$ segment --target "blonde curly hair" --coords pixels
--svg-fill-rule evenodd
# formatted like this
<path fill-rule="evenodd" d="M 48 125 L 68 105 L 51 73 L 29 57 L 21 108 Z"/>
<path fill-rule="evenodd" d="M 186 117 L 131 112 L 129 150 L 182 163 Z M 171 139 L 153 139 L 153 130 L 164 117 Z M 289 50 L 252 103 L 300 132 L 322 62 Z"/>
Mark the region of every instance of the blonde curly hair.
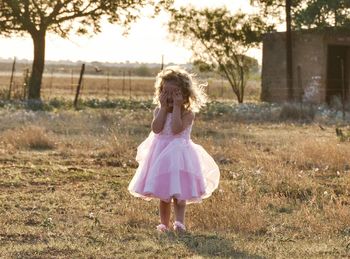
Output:
<path fill-rule="evenodd" d="M 184 100 L 184 107 L 185 109 L 193 112 L 197 112 L 205 105 L 208 100 L 208 98 L 205 92 L 205 88 L 208 84 L 199 84 L 194 74 L 191 74 L 186 71 L 178 66 L 171 66 L 167 67 L 157 74 L 156 78 L 155 87 L 155 92 L 153 102 L 159 106 L 160 106 L 160 102 L 159 97 L 162 91 L 165 82 L 174 82 L 181 90 Z"/>

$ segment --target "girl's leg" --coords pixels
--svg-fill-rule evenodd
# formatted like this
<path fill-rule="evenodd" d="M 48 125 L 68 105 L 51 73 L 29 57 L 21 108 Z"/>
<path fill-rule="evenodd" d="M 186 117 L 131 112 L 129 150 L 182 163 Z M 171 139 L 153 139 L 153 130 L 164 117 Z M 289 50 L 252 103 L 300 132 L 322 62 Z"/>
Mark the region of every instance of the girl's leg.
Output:
<path fill-rule="evenodd" d="M 169 227 L 170 219 L 171 210 L 171 206 L 170 202 L 165 202 L 161 200 L 160 201 L 159 209 L 160 213 L 160 216 L 161 224 L 164 224 L 167 228 Z"/>
<path fill-rule="evenodd" d="M 180 223 L 184 224 L 185 215 L 185 211 L 186 203 L 185 201 L 179 201 L 176 199 L 174 199 L 174 204 L 175 220 L 180 222 Z"/>

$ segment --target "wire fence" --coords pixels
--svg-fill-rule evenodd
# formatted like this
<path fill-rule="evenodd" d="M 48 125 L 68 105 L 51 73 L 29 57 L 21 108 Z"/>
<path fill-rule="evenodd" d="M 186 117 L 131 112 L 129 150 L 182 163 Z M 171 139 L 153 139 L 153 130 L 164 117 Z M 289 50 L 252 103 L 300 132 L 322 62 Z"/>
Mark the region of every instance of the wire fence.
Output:
<path fill-rule="evenodd" d="M 98 75 L 84 74 L 83 81 L 81 86 L 80 95 L 83 98 L 144 98 L 148 99 L 153 97 L 155 77 L 141 77 L 131 76 L 130 72 L 126 71 L 122 76 L 112 76 L 109 74 Z M 78 84 L 79 74 L 79 70 L 71 70 L 71 73 L 58 73 L 54 71 L 50 71 L 44 74 L 41 89 L 41 95 L 42 99 L 47 100 L 55 98 L 74 98 L 75 92 Z M 228 81 L 223 78 L 199 78 L 199 83 L 207 83 L 206 91 L 210 99 L 218 100 L 219 99 L 234 99 L 236 98 Z M 24 70 L 21 74 L 18 72 L 14 74 L 11 85 L 11 98 L 25 99 L 29 77 L 29 71 Z M 0 72 L 0 98 L 5 98 L 10 88 L 10 80 L 11 74 L 8 72 Z M 256 80 L 252 80 L 248 82 L 246 90 L 249 97 L 253 99 L 258 99 L 260 95 L 260 81 Z"/>
<path fill-rule="evenodd" d="M 153 97 L 155 77 L 138 77 L 132 76 L 130 69 L 129 71 L 123 71 L 122 76 L 116 76 L 112 75 L 108 72 L 100 75 L 92 74 L 85 74 L 82 82 L 80 94 L 80 98 L 105 98 L 109 99 L 120 98 L 140 98 L 149 99 Z M 294 99 L 299 101 L 306 102 L 312 101 L 319 102 L 343 102 L 350 103 L 350 85 L 349 80 L 343 80 L 338 78 L 332 79 L 326 79 L 318 76 L 307 79 L 298 78 L 294 84 L 293 95 Z M 78 83 L 80 70 L 76 69 L 71 69 L 70 73 L 61 73 L 52 69 L 44 74 L 41 89 L 41 99 L 48 100 L 55 98 L 66 98 L 73 99 Z M 249 80 L 245 89 L 244 100 L 252 100 L 257 101 L 261 99 L 275 101 L 288 99 L 288 89 L 286 82 L 281 75 L 276 75 L 263 78 L 263 88 L 261 88 L 261 83 L 259 77 Z M 30 72 L 28 68 L 20 72 L 18 71 L 12 75 L 10 71 L 4 72 L 0 72 L 0 98 L 26 99 L 27 88 Z M 200 83 L 207 83 L 207 93 L 210 99 L 214 100 L 227 99 L 235 100 L 236 97 L 228 81 L 223 78 L 200 78 Z"/>

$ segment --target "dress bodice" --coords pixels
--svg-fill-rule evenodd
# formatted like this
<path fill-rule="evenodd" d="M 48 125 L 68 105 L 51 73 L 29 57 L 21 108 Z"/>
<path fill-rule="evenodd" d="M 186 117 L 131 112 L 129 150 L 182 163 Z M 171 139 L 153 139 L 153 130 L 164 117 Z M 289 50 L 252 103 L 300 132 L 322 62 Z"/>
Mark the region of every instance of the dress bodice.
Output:
<path fill-rule="evenodd" d="M 171 127 L 171 123 L 173 115 L 173 113 L 167 113 L 167 115 L 165 123 L 162 131 L 158 134 L 159 136 L 170 137 L 179 137 L 189 139 L 190 137 L 193 121 L 192 124 L 187 127 L 181 132 L 177 134 L 173 134 L 172 131 Z"/>

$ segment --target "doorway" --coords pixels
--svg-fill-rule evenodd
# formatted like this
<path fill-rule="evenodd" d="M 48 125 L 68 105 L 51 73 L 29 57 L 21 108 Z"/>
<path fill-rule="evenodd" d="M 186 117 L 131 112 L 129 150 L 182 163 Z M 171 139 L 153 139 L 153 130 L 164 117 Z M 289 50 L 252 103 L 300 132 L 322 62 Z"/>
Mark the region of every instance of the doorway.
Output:
<path fill-rule="evenodd" d="M 334 104 L 334 102 L 343 103 L 348 99 L 349 93 L 349 86 L 350 48 L 349 46 L 335 45 L 329 45 L 328 47 L 327 78 L 326 102 L 329 104 Z"/>

